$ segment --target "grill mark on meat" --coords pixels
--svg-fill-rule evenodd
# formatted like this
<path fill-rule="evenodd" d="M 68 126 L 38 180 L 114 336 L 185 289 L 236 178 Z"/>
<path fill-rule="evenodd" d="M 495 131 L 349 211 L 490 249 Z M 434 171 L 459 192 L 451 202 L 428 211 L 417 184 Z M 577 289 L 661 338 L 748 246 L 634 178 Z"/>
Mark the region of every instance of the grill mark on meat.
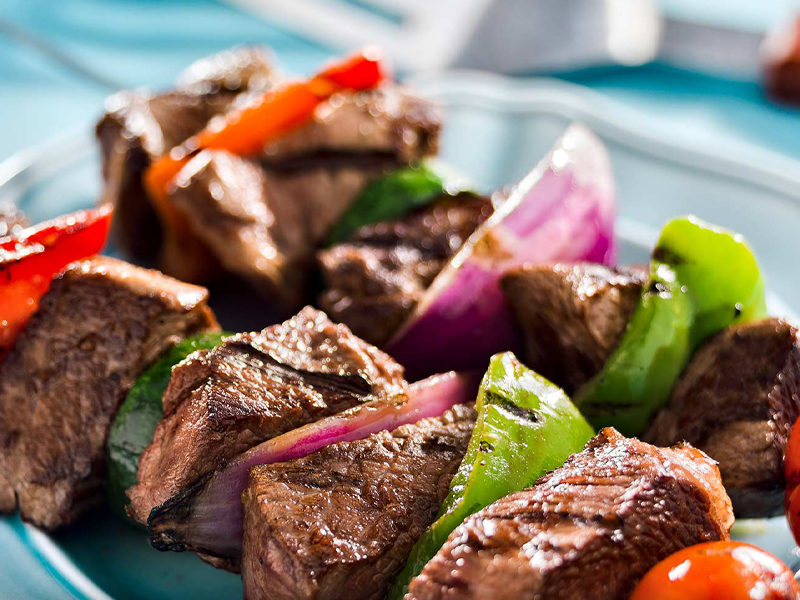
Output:
<path fill-rule="evenodd" d="M 302 154 L 275 159 L 268 157 L 262 157 L 259 162 L 267 169 L 283 173 L 293 173 L 310 169 L 323 168 L 330 169 L 349 168 L 390 170 L 398 167 L 402 164 L 395 152 L 391 151 L 377 151 L 361 152 L 353 150 L 347 151 L 338 151 L 330 149 L 319 149 Z"/>
<path fill-rule="evenodd" d="M 325 314 L 308 307 L 290 320 L 255 333 L 241 334 L 228 338 L 218 348 L 195 353 L 175 367 L 163 399 L 164 415 L 156 430 L 153 441 L 140 459 L 137 485 L 129 490 L 132 517 L 144 523 L 153 510 L 252 446 L 288 431 L 364 402 L 375 396 L 400 390 L 405 384 L 402 367 L 385 354 L 355 337 L 345 326 L 332 323 Z"/>
<path fill-rule="evenodd" d="M 430 205 L 416 210 L 400 218 L 363 226 L 352 233 L 346 241 L 318 253 L 318 258 L 327 289 L 320 297 L 319 303 L 336 320 L 348 324 L 356 334 L 377 345 L 385 343 L 413 310 L 424 292 L 439 272 L 469 236 L 493 212 L 491 199 L 461 193 L 457 197 L 444 196 Z"/>
<path fill-rule="evenodd" d="M 242 351 L 242 361 L 251 366 L 279 380 L 283 383 L 292 384 L 304 383 L 316 389 L 345 394 L 351 394 L 366 397 L 372 393 L 371 383 L 365 378 L 359 375 L 330 373 L 321 376 L 311 371 L 296 368 L 286 364 L 270 354 L 257 351 L 248 344 L 236 339 L 231 341 L 231 346 Z"/>
<path fill-rule="evenodd" d="M 766 319 L 729 328 L 706 341 L 694 355 L 675 386 L 669 404 L 658 414 L 643 439 L 662 446 L 684 439 L 706 452 L 718 462 L 724 483 L 732 500 L 737 517 L 750 518 L 775 516 L 783 513 L 784 478 L 783 457 L 791 428 L 800 413 L 800 343 L 796 329 L 787 322 L 777 319 Z"/>
<path fill-rule="evenodd" d="M 415 541 L 435 518 L 468 444 L 476 416 L 474 407 L 462 405 L 452 408 L 441 416 L 373 435 L 363 440 L 335 444 L 301 459 L 251 469 L 250 483 L 243 496 L 245 507 L 245 535 L 242 567 L 245 597 L 249 599 L 377 600 L 383 597 L 390 581 L 403 566 Z"/>
<path fill-rule="evenodd" d="M 714 463 L 702 453 L 685 444 L 662 450 L 623 436 L 607 428 L 589 442 L 583 452 L 573 455 L 563 466 L 538 480 L 530 489 L 512 494 L 470 517 L 452 533 L 441 550 L 410 585 L 406 600 L 438 600 L 443 598 L 509 600 L 571 600 L 590 597 L 594 600 L 617 600 L 628 596 L 639 579 L 656 563 L 678 549 L 704 541 L 727 539 L 734 516 Z"/>

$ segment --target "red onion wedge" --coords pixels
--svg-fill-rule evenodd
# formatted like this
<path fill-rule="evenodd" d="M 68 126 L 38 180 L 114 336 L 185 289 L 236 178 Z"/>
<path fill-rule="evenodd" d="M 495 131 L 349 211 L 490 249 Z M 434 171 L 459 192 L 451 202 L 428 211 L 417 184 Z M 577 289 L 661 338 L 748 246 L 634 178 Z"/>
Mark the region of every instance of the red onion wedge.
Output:
<path fill-rule="evenodd" d="M 485 370 L 489 358 L 497 352 L 520 349 L 521 342 L 498 282 L 502 273 L 511 268 L 527 263 L 570 262 L 583 261 L 610 263 L 617 257 L 614 233 L 615 200 L 613 176 L 607 151 L 600 140 L 581 124 L 572 124 L 543 159 L 518 185 L 512 194 L 482 226 L 477 229 L 432 283 L 413 313 L 385 349 L 406 367 L 408 376 L 413 380 L 443 370 Z"/>
<path fill-rule="evenodd" d="M 480 379 L 480 374 L 459 374 L 452 372 L 431 377 L 410 385 L 404 393 L 372 401 L 274 438 L 250 449 L 219 470 L 210 474 L 154 509 L 147 520 L 152 545 L 159 550 L 192 551 L 237 562 L 241 554 L 243 512 L 240 498 L 248 480 L 248 471 L 252 466 L 281 462 L 305 456 L 333 443 L 358 440 L 380 431 L 389 430 L 441 414 L 456 404 L 474 401 Z"/>

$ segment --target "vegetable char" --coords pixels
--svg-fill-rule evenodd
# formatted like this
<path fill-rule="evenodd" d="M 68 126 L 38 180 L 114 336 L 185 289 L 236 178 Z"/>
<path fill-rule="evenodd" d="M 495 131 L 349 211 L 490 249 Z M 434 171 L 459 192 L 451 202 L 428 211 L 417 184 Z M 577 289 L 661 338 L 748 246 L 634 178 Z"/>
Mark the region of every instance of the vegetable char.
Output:
<path fill-rule="evenodd" d="M 594 432 L 563 391 L 520 363 L 512 353 L 493 356 L 481 385 L 476 404 L 478 416 L 466 455 L 450 486 L 450 491 L 435 522 L 417 542 L 403 571 L 394 582 L 388 600 L 402 600 L 408 585 L 440 548 L 452 531 L 470 515 L 509 494 L 532 485 L 541 476 L 561 465 L 572 454 L 581 450 Z"/>

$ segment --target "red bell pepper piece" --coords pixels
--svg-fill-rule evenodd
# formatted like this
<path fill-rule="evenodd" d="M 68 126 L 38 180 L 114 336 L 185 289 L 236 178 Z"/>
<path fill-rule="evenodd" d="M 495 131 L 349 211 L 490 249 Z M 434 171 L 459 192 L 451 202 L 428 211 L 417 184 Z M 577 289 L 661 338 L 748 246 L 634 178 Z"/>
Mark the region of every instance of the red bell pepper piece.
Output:
<path fill-rule="evenodd" d="M 339 91 L 372 89 L 386 80 L 386 73 L 377 51 L 370 49 L 334 63 L 310 79 L 286 84 L 265 93 L 259 102 L 228 114 L 221 126 L 214 120 L 202 131 L 154 162 L 146 171 L 144 177 L 145 187 L 159 214 L 170 226 L 177 237 L 190 237 L 184 219 L 168 201 L 167 190 L 170 183 L 195 153 L 204 149 L 218 149 L 244 156 L 256 155 L 264 148 L 265 144 L 301 126 L 311 118 L 317 106 Z"/>
<path fill-rule="evenodd" d="M 4 358 L 17 336 L 37 309 L 41 298 L 48 290 L 53 277 L 73 261 L 98 253 L 105 245 L 108 236 L 113 209 L 107 205 L 99 208 L 72 213 L 24 230 L 15 236 L 0 238 L 0 362 Z"/>

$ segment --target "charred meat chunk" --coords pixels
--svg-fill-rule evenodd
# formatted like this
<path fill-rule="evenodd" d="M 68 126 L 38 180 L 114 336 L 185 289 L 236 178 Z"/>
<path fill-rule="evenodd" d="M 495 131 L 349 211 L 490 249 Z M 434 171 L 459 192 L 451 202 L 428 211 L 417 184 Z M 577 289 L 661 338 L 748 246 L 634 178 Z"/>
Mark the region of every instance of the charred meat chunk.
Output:
<path fill-rule="evenodd" d="M 346 326 L 333 324 L 324 313 L 308 307 L 289 320 L 254 333 L 245 333 L 228 338 L 215 349 L 196 352 L 174 368 L 171 380 L 163 398 L 164 417 L 157 427 L 153 441 L 140 458 L 137 485 L 129 490 L 131 516 L 144 523 L 154 508 L 218 468 L 230 459 L 259 443 L 301 426 L 367 401 L 382 393 L 400 391 L 405 385 L 402 368 L 388 356 L 359 339 Z"/>
<path fill-rule="evenodd" d="M 491 199 L 468 194 L 446 196 L 429 206 L 417 210 L 401 218 L 360 227 L 345 242 L 319 252 L 318 256 L 326 288 L 320 298 L 320 305 L 336 320 L 347 324 L 357 335 L 377 345 L 384 345 L 411 313 L 432 281 L 477 227 L 490 216 L 493 210 Z"/>
<path fill-rule="evenodd" d="M 465 453 L 476 417 L 474 407 L 460 404 L 438 417 L 403 426 L 392 432 L 381 432 L 359 441 L 337 443 L 302 459 L 251 468 L 249 485 L 243 495 L 245 512 L 242 572 L 245 598 L 252 600 L 338 600 L 379 600 L 383 598 L 392 579 L 403 566 L 416 540 L 434 520 L 448 491 L 449 485 Z"/>
<path fill-rule="evenodd" d="M 202 330 L 216 328 L 216 321 L 206 306 L 207 290 L 109 258 L 97 257 L 74 263 L 52 283 L 39 308 L 0 367 L 0 510 L 10 512 L 18 506 L 24 519 L 51 530 L 74 520 L 85 510 L 102 502 L 101 486 L 107 434 L 118 407 L 135 378 L 172 343 Z"/>
<path fill-rule="evenodd" d="M 0 202 L 0 238 L 17 234 L 28 225 L 25 215 L 20 211 L 16 205 L 10 202 Z"/>
<path fill-rule="evenodd" d="M 624 332 L 631 317 L 648 277 L 647 269 L 643 267 L 610 267 L 598 264 L 581 263 L 573 265 L 548 265 L 524 266 L 508 272 L 500 282 L 525 337 L 526 350 L 525 359 L 526 364 L 564 389 L 568 394 L 572 394 L 601 370 Z"/>
<path fill-rule="evenodd" d="M 345 165 L 356 166 L 377 161 L 385 161 L 397 165 L 407 164 L 423 157 L 436 154 L 438 150 L 438 136 L 441 125 L 441 116 L 437 107 L 429 101 L 421 99 L 405 88 L 398 86 L 385 86 L 377 89 L 354 93 L 345 92 L 334 95 L 316 109 L 310 122 L 298 129 L 266 145 L 261 159 L 267 167 L 287 169 L 315 168 L 320 166 L 335 167 Z"/>
<path fill-rule="evenodd" d="M 254 161 L 220 151 L 204 151 L 190 161 L 180 174 L 178 184 L 170 195 L 174 204 L 185 216 L 191 228 L 225 269 L 248 281 L 254 288 L 273 301 L 278 312 L 294 311 L 301 305 L 306 289 L 306 276 L 313 262 L 315 250 L 333 225 L 367 182 L 380 174 L 382 170 L 350 167 L 306 169 L 302 171 L 268 172 Z M 198 257 L 190 255 L 180 255 L 173 260 L 195 262 Z M 179 267 L 184 273 L 192 267 Z"/>
<path fill-rule="evenodd" d="M 229 155 L 219 151 L 202 153 L 187 164 L 168 193 L 172 203 L 184 217 L 201 246 L 197 252 L 188 252 L 183 244 L 166 243 L 161 256 L 166 270 L 191 281 L 209 281 L 213 276 L 213 262 L 250 282 L 256 289 L 291 313 L 302 305 L 308 272 L 317 249 L 347 209 L 370 182 L 393 169 L 436 152 L 440 122 L 437 110 L 429 103 L 398 87 L 387 87 L 376 90 L 335 95 L 318 107 L 308 123 L 268 144 L 258 161 Z"/>
<path fill-rule="evenodd" d="M 783 458 L 790 431 L 800 412 L 800 345 L 797 328 L 780 319 L 767 319 L 728 328 L 707 341 L 695 354 L 676 385 L 668 406 L 659 413 L 643 439 L 658 445 L 668 445 L 683 439 L 701 449 L 718 462 L 723 481 L 738 518 L 755 518 L 776 516 L 783 513 L 785 484 Z"/>
<path fill-rule="evenodd" d="M 142 175 L 151 162 L 205 127 L 211 118 L 226 112 L 233 106 L 237 93 L 252 89 L 266 89 L 273 83 L 274 77 L 268 54 L 259 48 L 240 48 L 198 61 L 185 72 L 182 88 L 159 95 L 138 91 L 122 91 L 106 100 L 106 113 L 97 124 L 96 133 L 102 149 L 102 170 L 105 186 L 102 201 L 115 205 L 114 235 L 120 245 L 133 255 L 152 260 L 160 249 L 161 229 L 158 218 L 143 189 Z"/>
<path fill-rule="evenodd" d="M 464 521 L 451 535 L 441 550 L 412 582 L 406 600 L 432 600 L 445 598 L 506 600 L 579 600 L 617 600 L 628 597 L 639 579 L 660 560 L 685 547 L 702 542 L 728 539 L 733 517 L 730 504 L 714 462 L 703 453 L 685 444 L 663 450 L 621 435 L 613 429 L 605 429 L 579 453 L 574 455 L 561 467 L 538 480 L 533 487 L 500 500 Z"/>

